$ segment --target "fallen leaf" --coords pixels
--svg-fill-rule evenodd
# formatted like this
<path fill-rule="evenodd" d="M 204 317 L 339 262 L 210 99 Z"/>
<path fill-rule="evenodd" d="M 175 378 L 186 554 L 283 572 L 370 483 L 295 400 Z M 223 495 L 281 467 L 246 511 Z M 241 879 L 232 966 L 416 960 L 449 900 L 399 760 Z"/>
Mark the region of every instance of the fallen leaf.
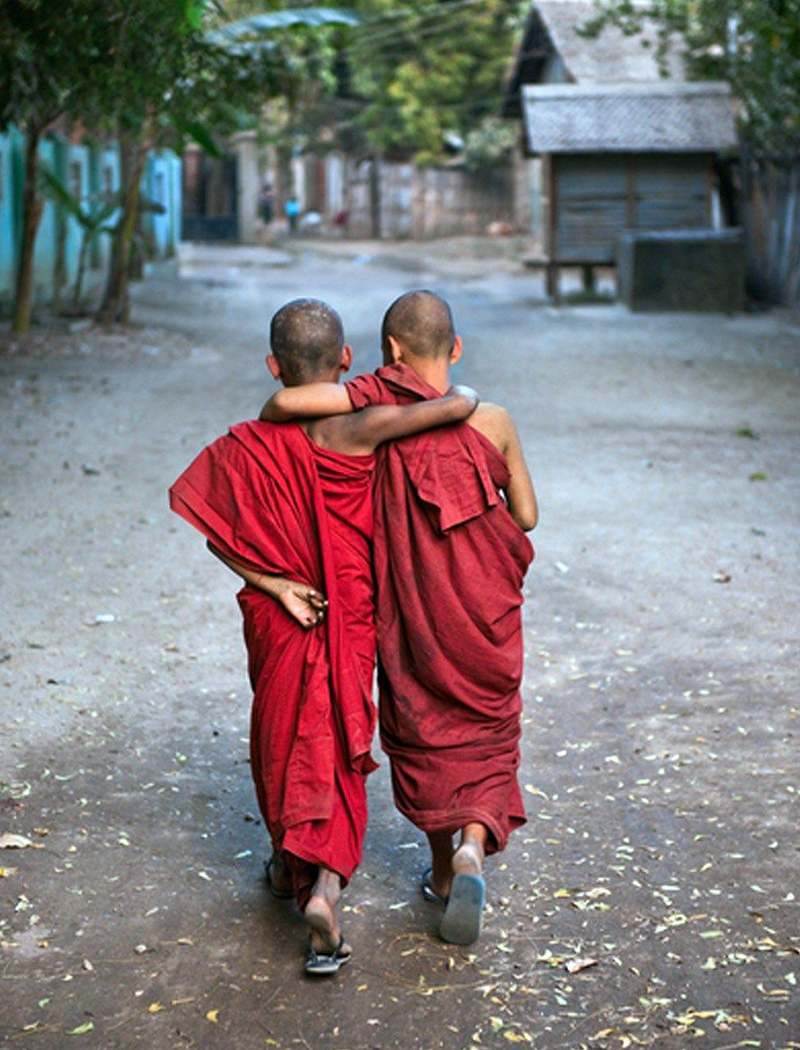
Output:
<path fill-rule="evenodd" d="M 153 1002 L 147 1007 L 147 1012 L 151 1014 L 155 1014 L 162 1011 L 167 1008 L 159 1002 Z"/>
<path fill-rule="evenodd" d="M 30 839 L 18 834 L 7 832 L 0 835 L 0 849 L 22 849 L 35 845 Z"/>
<path fill-rule="evenodd" d="M 209 1010 L 206 1014 L 206 1018 L 209 1022 L 214 1023 L 218 1022 L 219 1009 Z"/>
<path fill-rule="evenodd" d="M 73 1029 L 67 1034 L 75 1035 L 84 1034 L 94 1029 L 94 1025 L 93 1021 L 87 1021 Z"/>
<path fill-rule="evenodd" d="M 12 876 L 17 871 L 17 867 L 0 867 L 0 878 L 6 878 Z"/>
<path fill-rule="evenodd" d="M 594 966 L 598 964 L 598 960 L 590 957 L 577 957 L 566 962 L 565 968 L 568 973 L 573 974 L 577 973 Z"/>

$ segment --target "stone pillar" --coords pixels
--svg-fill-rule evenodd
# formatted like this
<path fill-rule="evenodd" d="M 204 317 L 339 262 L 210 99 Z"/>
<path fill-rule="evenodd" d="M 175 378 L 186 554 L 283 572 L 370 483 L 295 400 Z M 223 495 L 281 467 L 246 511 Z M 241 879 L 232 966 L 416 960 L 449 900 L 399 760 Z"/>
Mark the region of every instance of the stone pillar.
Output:
<path fill-rule="evenodd" d="M 261 186 L 259 174 L 256 131 L 244 131 L 233 136 L 230 145 L 237 158 L 237 211 L 239 242 L 246 244 L 254 244 L 259 242 L 258 198 Z"/>

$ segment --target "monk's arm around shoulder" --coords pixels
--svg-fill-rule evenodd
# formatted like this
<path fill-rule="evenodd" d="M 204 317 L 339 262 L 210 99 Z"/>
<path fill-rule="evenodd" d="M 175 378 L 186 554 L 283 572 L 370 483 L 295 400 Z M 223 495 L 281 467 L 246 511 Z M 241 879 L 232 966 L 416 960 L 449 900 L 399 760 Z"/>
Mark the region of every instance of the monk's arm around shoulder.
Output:
<path fill-rule="evenodd" d="M 279 423 L 297 418 L 339 415 L 352 412 L 353 406 L 345 387 L 332 382 L 318 382 L 283 388 L 277 391 L 263 406 L 259 418 L 263 421 Z"/>
<path fill-rule="evenodd" d="M 284 577 L 255 571 L 226 556 L 208 540 L 206 546 L 209 551 L 247 584 L 267 594 L 280 603 L 291 616 L 307 629 L 317 626 L 323 620 L 327 601 L 323 595 L 308 585 L 297 581 L 292 581 Z"/>
<path fill-rule="evenodd" d="M 355 452 L 369 453 L 384 442 L 414 434 L 433 428 L 465 421 L 480 403 L 477 393 L 467 386 L 452 386 L 445 396 L 404 406 L 396 405 L 382 405 L 365 408 L 354 414 L 346 421 L 349 432 L 349 443 Z"/>

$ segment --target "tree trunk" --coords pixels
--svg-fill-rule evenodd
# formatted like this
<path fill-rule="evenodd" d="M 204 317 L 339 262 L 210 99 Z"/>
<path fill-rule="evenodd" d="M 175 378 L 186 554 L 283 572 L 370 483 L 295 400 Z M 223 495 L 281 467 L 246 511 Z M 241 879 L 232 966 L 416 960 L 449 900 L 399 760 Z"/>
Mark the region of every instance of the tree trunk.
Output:
<path fill-rule="evenodd" d="M 103 299 L 96 318 L 101 324 L 127 323 L 129 316 L 129 266 L 132 240 L 138 213 L 141 180 L 147 151 L 146 137 L 143 133 L 139 139 L 133 139 L 128 132 L 120 132 L 121 179 L 123 194 L 122 214 L 112 240 L 112 249 L 108 277 Z"/>
<path fill-rule="evenodd" d="M 38 192 L 37 184 L 39 159 L 38 150 L 42 132 L 41 127 L 30 127 L 27 135 L 23 200 L 23 227 L 21 248 L 17 272 L 12 330 L 17 334 L 23 334 L 28 331 L 30 324 L 34 278 L 33 269 L 35 242 L 43 208 L 43 202 Z"/>
<path fill-rule="evenodd" d="M 72 301 L 74 307 L 78 307 L 80 303 L 83 281 L 85 273 L 86 261 L 88 252 L 90 245 L 90 240 L 85 231 L 83 231 L 77 274 L 74 288 Z"/>
<path fill-rule="evenodd" d="M 59 314 L 62 306 L 62 296 L 67 278 L 66 251 L 67 233 L 67 218 L 59 208 L 56 219 L 57 226 L 56 241 L 56 252 L 54 268 L 54 292 L 52 304 L 52 310 L 54 314 Z"/>

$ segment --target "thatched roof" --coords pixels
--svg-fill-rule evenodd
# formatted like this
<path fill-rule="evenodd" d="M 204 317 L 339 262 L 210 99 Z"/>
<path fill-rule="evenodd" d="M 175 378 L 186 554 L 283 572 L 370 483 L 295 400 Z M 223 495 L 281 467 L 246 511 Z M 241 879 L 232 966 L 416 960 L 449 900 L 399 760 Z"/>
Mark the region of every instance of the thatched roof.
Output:
<path fill-rule="evenodd" d="M 614 26 L 606 27 L 598 36 L 590 38 L 580 35 L 579 30 L 595 17 L 598 10 L 590 0 L 537 0 L 531 9 L 511 70 L 504 108 L 504 116 L 520 116 L 520 89 L 523 84 L 552 82 L 581 83 L 600 83 L 632 81 L 656 81 L 664 75 L 656 56 L 657 37 L 655 23 L 651 20 L 643 19 L 644 28 L 641 34 L 627 36 Z M 684 80 L 685 73 L 678 45 L 670 48 L 665 61 L 670 80 Z"/>
<path fill-rule="evenodd" d="M 712 82 L 694 83 L 657 81 L 648 83 L 625 83 L 594 85 L 563 84 L 525 85 L 522 89 L 524 119 L 529 150 L 533 153 L 619 152 L 722 152 L 734 147 L 736 143 L 730 88 L 727 84 Z"/>

